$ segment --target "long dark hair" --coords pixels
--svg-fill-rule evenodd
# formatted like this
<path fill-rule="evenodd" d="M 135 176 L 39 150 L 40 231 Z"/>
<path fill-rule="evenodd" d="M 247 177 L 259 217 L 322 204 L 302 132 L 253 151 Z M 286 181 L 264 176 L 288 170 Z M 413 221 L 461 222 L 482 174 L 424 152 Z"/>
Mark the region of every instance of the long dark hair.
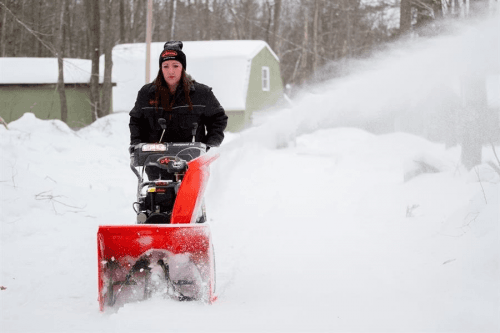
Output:
<path fill-rule="evenodd" d="M 161 67 L 157 76 L 153 83 L 156 87 L 156 91 L 154 103 L 156 107 L 157 111 L 159 106 L 163 107 L 163 109 L 170 112 L 171 111 L 175 101 L 175 92 L 172 94 L 164 78 Z M 193 83 L 193 81 L 183 68 L 182 71 L 180 81 L 185 95 L 185 99 L 190 111 L 194 110 L 191 100 L 189 96 L 190 88 Z"/>

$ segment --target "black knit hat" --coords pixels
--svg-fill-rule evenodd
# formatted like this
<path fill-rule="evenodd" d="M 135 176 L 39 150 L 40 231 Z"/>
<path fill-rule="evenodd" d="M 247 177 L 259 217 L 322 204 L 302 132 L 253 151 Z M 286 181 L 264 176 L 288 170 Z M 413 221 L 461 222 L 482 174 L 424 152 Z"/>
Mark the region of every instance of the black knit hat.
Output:
<path fill-rule="evenodd" d="M 159 61 L 159 63 L 160 69 L 163 62 L 169 60 L 176 60 L 180 62 L 185 70 L 186 70 L 186 57 L 182 50 L 184 44 L 180 41 L 169 41 L 164 44 L 164 48 L 160 56 Z"/>

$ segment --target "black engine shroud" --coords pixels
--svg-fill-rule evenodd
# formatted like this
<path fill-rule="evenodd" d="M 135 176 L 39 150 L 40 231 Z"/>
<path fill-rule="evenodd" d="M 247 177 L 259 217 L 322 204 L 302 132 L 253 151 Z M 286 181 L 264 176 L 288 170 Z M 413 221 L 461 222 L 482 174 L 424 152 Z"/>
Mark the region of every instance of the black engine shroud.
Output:
<path fill-rule="evenodd" d="M 135 146 L 131 156 L 131 167 L 138 179 L 137 200 L 134 204 L 134 210 L 136 211 L 138 223 L 170 223 L 170 219 L 176 196 L 184 175 L 188 167 L 188 162 L 200 156 L 206 152 L 206 145 L 198 142 L 192 142 L 190 143 L 157 143 L 153 144 L 141 143 Z M 147 181 L 144 176 L 145 172 L 147 176 Z"/>

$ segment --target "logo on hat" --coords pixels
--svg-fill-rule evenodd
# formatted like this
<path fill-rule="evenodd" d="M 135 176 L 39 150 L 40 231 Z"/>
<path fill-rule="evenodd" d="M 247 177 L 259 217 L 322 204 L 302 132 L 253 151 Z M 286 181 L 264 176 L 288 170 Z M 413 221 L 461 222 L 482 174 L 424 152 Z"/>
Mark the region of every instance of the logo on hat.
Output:
<path fill-rule="evenodd" d="M 163 57 L 176 56 L 177 56 L 177 52 L 173 50 L 165 50 L 162 54 L 161 56 Z"/>

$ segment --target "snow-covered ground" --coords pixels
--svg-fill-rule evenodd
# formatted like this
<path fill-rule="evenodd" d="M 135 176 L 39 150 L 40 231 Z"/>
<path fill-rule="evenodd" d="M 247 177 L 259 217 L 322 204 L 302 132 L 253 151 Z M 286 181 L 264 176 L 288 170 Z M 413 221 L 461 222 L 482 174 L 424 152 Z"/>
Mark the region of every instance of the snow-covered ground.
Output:
<path fill-rule="evenodd" d="M 355 128 L 326 129 L 298 137 L 294 146 L 278 150 L 247 143 L 230 149 L 240 138 L 232 136 L 213 167 L 207 202 L 216 248 L 218 301 L 212 306 L 155 299 L 127 305 L 113 315 L 99 314 L 97 300 L 96 232 L 99 224 L 131 224 L 135 220 L 131 205 L 134 199 L 135 179 L 127 164 L 127 114 L 119 113 L 102 119 L 75 133 L 59 121 L 42 121 L 29 114 L 10 124 L 10 130 L 1 129 L 1 252 L 1 318 L 2 332 L 63 332 L 86 331 L 154 332 L 163 330 L 201 331 L 493 331 L 499 328 L 499 176 L 485 165 L 477 169 L 483 181 L 479 182 L 475 171 L 468 173 L 459 165 L 459 150 L 449 150 L 414 136 L 400 133 L 377 136 Z M 405 182 L 404 173 L 414 168 L 413 161 L 424 159 L 439 167 L 443 172 L 420 175 Z"/>
<path fill-rule="evenodd" d="M 338 126 L 343 118 L 332 111 L 307 109 L 299 102 L 296 108 L 272 115 L 259 126 L 239 134 L 229 134 L 220 150 L 221 158 L 214 163 L 206 201 L 216 252 L 218 301 L 213 305 L 157 299 L 125 305 L 112 315 L 98 312 L 96 232 L 100 224 L 133 224 L 136 180 L 128 165 L 128 114 L 118 113 L 108 116 L 79 131 L 74 131 L 58 120 L 39 120 L 29 113 L 9 124 L 9 130 L 0 126 L 0 287 L 0 332 L 158 332 L 162 331 L 263 332 L 319 331 L 340 332 L 498 332 L 500 328 L 500 177 L 485 162 L 496 161 L 491 148 L 484 148 L 483 158 L 485 163 L 468 172 L 460 164 L 459 147 L 449 149 L 416 136 L 402 133 L 375 135 L 358 128 Z M 323 100 L 334 100 L 337 106 L 356 113 L 356 106 L 367 107 L 371 117 L 390 103 L 389 96 L 367 88 L 374 79 L 372 72 L 330 83 L 321 93 L 313 92 L 318 107 Z M 426 162 L 440 172 L 418 174 L 418 161 Z M 396 77 L 396 69 L 377 67 L 381 76 Z M 428 66 L 425 56 L 422 63 L 415 59 L 411 73 Z M 399 57 L 408 60 L 414 53 L 401 51 Z M 349 90 L 355 82 L 364 89 Z"/>

